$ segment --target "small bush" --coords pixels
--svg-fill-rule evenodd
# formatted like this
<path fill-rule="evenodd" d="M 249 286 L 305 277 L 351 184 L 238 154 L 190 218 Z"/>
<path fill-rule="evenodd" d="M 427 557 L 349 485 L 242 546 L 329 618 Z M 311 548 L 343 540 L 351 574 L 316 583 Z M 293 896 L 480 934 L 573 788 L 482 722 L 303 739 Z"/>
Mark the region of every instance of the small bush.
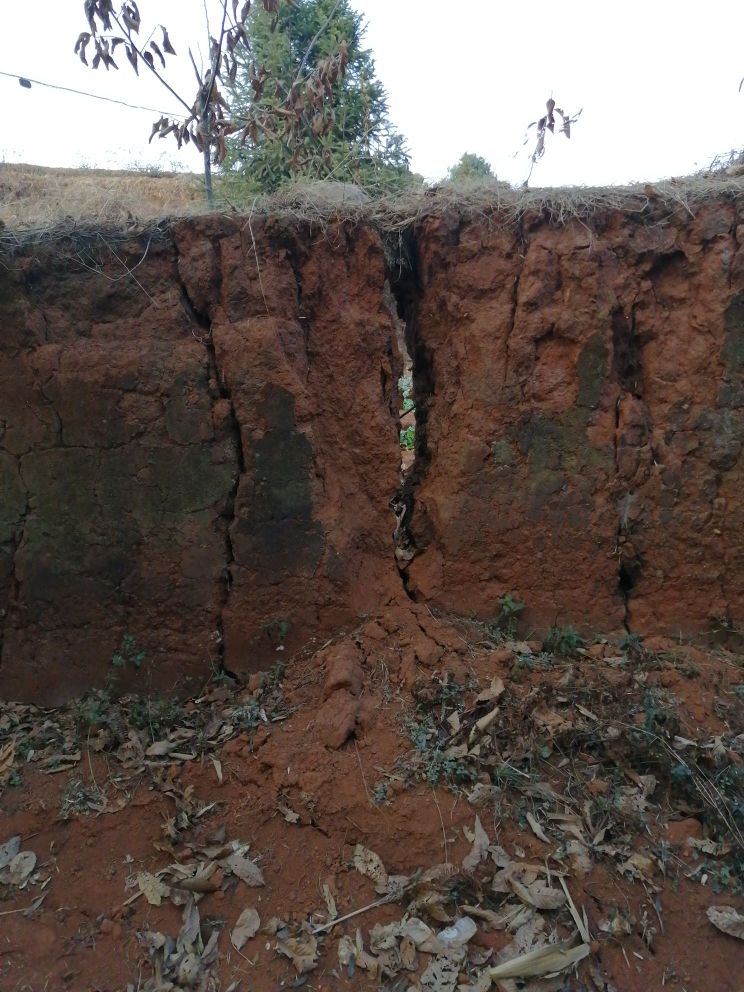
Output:
<path fill-rule="evenodd" d="M 525 604 L 507 593 L 498 600 L 499 608 L 499 614 L 487 626 L 490 635 L 497 640 L 513 640 L 516 636 L 519 617 L 525 608 Z"/>
<path fill-rule="evenodd" d="M 410 426 L 400 431 L 400 446 L 406 450 L 413 450 L 415 446 L 415 425 L 410 425 Z"/>
<path fill-rule="evenodd" d="M 576 655 L 580 649 L 584 647 L 584 640 L 573 626 L 564 627 L 554 626 L 548 630 L 543 641 L 543 650 L 549 652 L 566 656 Z"/>

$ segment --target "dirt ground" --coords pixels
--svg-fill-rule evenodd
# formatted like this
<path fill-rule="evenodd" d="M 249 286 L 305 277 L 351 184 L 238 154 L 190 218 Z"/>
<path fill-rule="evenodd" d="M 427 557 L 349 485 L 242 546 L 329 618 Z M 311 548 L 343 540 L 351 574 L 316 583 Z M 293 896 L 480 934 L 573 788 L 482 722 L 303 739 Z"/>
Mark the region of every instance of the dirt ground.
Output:
<path fill-rule="evenodd" d="M 585 644 L 572 630 L 553 630 L 546 643 L 520 641 L 509 602 L 491 626 L 435 616 L 421 606 L 399 606 L 322 646 L 241 686 L 222 675 L 188 703 L 116 695 L 116 670 L 108 687 L 56 711 L 0 702 L 0 988 L 5 992 L 151 990 L 406 989 L 451 992 L 455 989 L 741 992 L 744 943 L 744 670 L 740 656 L 725 650 L 706 651 L 665 641 Z"/>

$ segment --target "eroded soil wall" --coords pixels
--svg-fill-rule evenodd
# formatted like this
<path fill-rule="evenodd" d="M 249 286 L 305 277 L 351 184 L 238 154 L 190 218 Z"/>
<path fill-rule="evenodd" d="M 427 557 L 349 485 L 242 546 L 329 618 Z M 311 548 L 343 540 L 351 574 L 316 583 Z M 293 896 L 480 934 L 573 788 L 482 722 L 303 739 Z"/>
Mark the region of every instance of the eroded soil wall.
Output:
<path fill-rule="evenodd" d="M 702 635 L 744 619 L 744 574 L 741 436 L 744 417 L 744 264 L 733 201 L 715 200 L 694 210 L 649 204 L 636 212 L 600 209 L 582 220 L 495 214 L 475 221 L 445 210 L 413 229 L 414 273 L 386 268 L 383 238 L 365 222 L 317 226 L 266 218 L 197 218 L 146 234 L 74 236 L 22 251 L 0 269 L 0 691 L 1 695 L 54 703 L 115 675 L 120 684 L 185 692 L 219 664 L 243 677 L 405 594 L 440 609 L 492 618 L 506 593 L 527 603 L 527 629 L 574 623 L 580 630 Z M 397 382 L 401 366 L 388 284 L 396 278 L 400 307 L 406 311 L 418 410 L 417 460 L 404 489 L 409 509 L 403 528 L 409 553 L 396 563 L 390 500 L 401 490 Z"/>
<path fill-rule="evenodd" d="M 271 665 L 314 637 L 323 637 L 401 589 L 392 561 L 389 501 L 399 485 L 395 386 L 397 365 L 394 322 L 382 292 L 385 276 L 381 240 L 364 228 L 329 227 L 323 235 L 254 218 L 251 223 L 211 219 L 184 223 L 165 236 L 135 237 L 118 243 L 96 236 L 30 252 L 0 271 L 0 608 L 2 619 L 0 690 L 5 697 L 56 702 L 115 676 L 119 684 L 186 692 L 220 663 L 239 676 Z"/>
<path fill-rule="evenodd" d="M 409 586 L 418 598 L 449 610 L 488 616 L 506 591 L 527 603 L 528 626 L 573 623 L 585 631 L 629 629 L 640 634 L 698 635 L 741 621 L 744 589 L 741 440 L 744 423 L 744 268 L 735 203 L 718 202 L 690 210 L 647 207 L 643 212 L 598 211 L 591 219 L 554 224 L 537 215 L 514 221 L 466 222 L 454 214 L 428 220 L 418 232 L 419 303 L 415 331 L 423 364 L 419 388 L 426 426 L 411 530 L 420 552 L 409 567 Z"/>

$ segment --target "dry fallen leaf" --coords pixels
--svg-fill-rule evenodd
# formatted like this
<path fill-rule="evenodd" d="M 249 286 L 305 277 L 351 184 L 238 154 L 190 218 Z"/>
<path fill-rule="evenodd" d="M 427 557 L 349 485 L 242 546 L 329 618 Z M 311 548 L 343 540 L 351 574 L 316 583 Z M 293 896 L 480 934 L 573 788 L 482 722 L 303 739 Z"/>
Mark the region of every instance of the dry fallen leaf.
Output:
<path fill-rule="evenodd" d="M 703 853 L 716 857 L 722 857 L 728 855 L 732 849 L 730 844 L 726 842 L 716 842 L 710 839 L 702 839 L 690 837 L 686 841 L 686 846 L 690 847 Z"/>
<path fill-rule="evenodd" d="M 481 919 L 489 926 L 496 930 L 514 929 L 513 924 L 520 925 L 519 921 L 523 916 L 525 908 L 522 904 L 507 904 L 498 911 L 494 911 L 474 906 L 464 904 L 461 908 L 471 916 Z"/>
<path fill-rule="evenodd" d="M 377 976 L 380 967 L 380 963 L 378 959 L 365 951 L 363 941 L 361 930 L 357 929 L 356 933 L 355 950 L 355 957 L 356 965 L 369 973 L 370 978 L 374 980 Z"/>
<path fill-rule="evenodd" d="M 33 872 L 37 862 L 36 855 L 30 851 L 24 851 L 17 854 L 10 863 L 9 867 L 10 883 L 18 887 L 24 886 Z"/>
<path fill-rule="evenodd" d="M 533 832 L 537 838 L 545 843 L 550 843 L 549 839 L 541 826 L 532 813 L 528 811 L 526 814 L 527 821 Z"/>
<path fill-rule="evenodd" d="M 500 710 L 498 706 L 496 706 L 477 721 L 473 727 L 469 736 L 469 741 L 471 744 L 476 740 L 478 736 L 484 734 L 485 732 L 498 717 Z"/>
<path fill-rule="evenodd" d="M 300 815 L 286 805 L 279 803 L 277 808 L 287 822 L 294 825 L 300 822 Z"/>
<path fill-rule="evenodd" d="M 464 871 L 468 872 L 472 872 L 477 866 L 487 855 L 490 842 L 489 838 L 481 823 L 480 818 L 476 816 L 474 828 L 473 846 L 470 851 L 463 860 L 462 865 Z"/>
<path fill-rule="evenodd" d="M 258 931 L 260 927 L 260 918 L 258 913 L 253 907 L 249 907 L 241 913 L 234 927 L 231 932 L 231 940 L 232 944 L 237 950 L 241 950 L 247 941 L 253 937 Z"/>
<path fill-rule="evenodd" d="M 710 906 L 707 911 L 707 916 L 710 922 L 719 930 L 728 935 L 736 938 L 740 940 L 744 940 L 744 916 L 733 907 L 732 906 Z"/>
<path fill-rule="evenodd" d="M 388 890 L 388 874 L 381 860 L 377 854 L 358 843 L 354 850 L 353 860 L 354 866 L 359 873 L 375 881 L 375 891 L 380 894 L 385 894 Z"/>
<path fill-rule="evenodd" d="M 487 970 L 492 981 L 510 978 L 524 978 L 539 977 L 559 972 L 571 967 L 590 954 L 590 946 L 583 943 L 573 948 L 565 944 L 545 945 Z"/>
<path fill-rule="evenodd" d="M 10 771 L 13 766 L 15 757 L 15 741 L 12 737 L 6 744 L 0 747 L 0 775 Z"/>
<path fill-rule="evenodd" d="M 432 929 L 425 923 L 417 917 L 411 917 L 401 926 L 400 931 L 401 936 L 409 938 L 414 944 L 417 950 L 431 954 L 438 954 L 444 952 L 444 947 Z"/>
<path fill-rule="evenodd" d="M 350 964 L 353 969 L 353 963 L 356 959 L 356 948 L 354 943 L 348 935 L 341 936 L 338 946 L 338 957 L 340 966 L 348 972 L 351 978 L 352 971 L 349 969 Z"/>
<path fill-rule="evenodd" d="M 309 933 L 304 933 L 299 937 L 291 937 L 277 941 L 277 948 L 279 952 L 290 959 L 294 965 L 299 975 L 304 974 L 314 969 L 317 965 L 318 950 L 316 937 Z"/>
<path fill-rule="evenodd" d="M 459 962 L 448 956 L 440 956 L 430 962 L 422 974 L 419 981 L 420 987 L 424 992 L 453 992 L 457 984 L 459 972 Z"/>
<path fill-rule="evenodd" d="M 14 835 L 7 841 L 0 845 L 0 870 L 8 866 L 20 851 L 21 835 Z"/>
<path fill-rule="evenodd" d="M 538 877 L 528 868 L 514 864 L 505 870 L 505 880 L 511 890 L 525 903 L 542 910 L 554 910 L 562 906 L 566 901 L 564 893 L 549 886 L 545 881 Z"/>
<path fill-rule="evenodd" d="M 412 938 L 408 936 L 404 936 L 401 941 L 399 951 L 401 964 L 404 969 L 410 971 L 415 971 L 417 967 L 416 945 Z"/>
<path fill-rule="evenodd" d="M 248 858 L 238 854 L 234 854 L 224 860 L 224 865 L 246 884 L 251 887 L 259 887 L 265 884 L 264 878 L 261 869 L 252 861 Z"/>
<path fill-rule="evenodd" d="M 334 896 L 328 883 L 329 882 L 323 882 L 321 891 L 328 911 L 328 919 L 333 920 L 337 918 L 338 912 Z"/>
<path fill-rule="evenodd" d="M 140 890 L 149 904 L 155 906 L 160 906 L 163 899 L 168 897 L 170 893 L 170 888 L 155 876 L 147 872 L 142 872 L 137 875 L 138 886 Z"/>
<path fill-rule="evenodd" d="M 491 681 L 490 687 L 479 694 L 475 700 L 476 703 L 485 702 L 491 702 L 497 700 L 505 692 L 505 686 L 502 678 L 494 677 Z"/>
<path fill-rule="evenodd" d="M 178 746 L 177 742 L 164 740 L 160 740 L 155 742 L 147 748 L 145 754 L 149 757 L 159 757 L 166 756 Z"/>

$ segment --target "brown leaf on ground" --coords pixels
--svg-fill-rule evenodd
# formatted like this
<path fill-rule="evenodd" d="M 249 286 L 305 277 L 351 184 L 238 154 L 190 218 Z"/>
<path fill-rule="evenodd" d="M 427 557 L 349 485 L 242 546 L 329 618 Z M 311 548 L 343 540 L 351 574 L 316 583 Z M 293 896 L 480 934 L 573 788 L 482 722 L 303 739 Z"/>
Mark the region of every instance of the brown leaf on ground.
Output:
<path fill-rule="evenodd" d="M 561 907 L 566 901 L 564 893 L 557 889 L 553 888 L 527 868 L 514 865 L 508 871 L 507 882 L 514 893 L 524 902 L 541 910 L 554 910 Z"/>
<path fill-rule="evenodd" d="M 583 944 L 573 947 L 566 944 L 555 944 L 543 946 L 489 969 L 491 981 L 507 978 L 522 978 L 539 977 L 559 972 L 571 967 L 589 955 L 591 951 L 589 945 Z"/>
<path fill-rule="evenodd" d="M 21 839 L 21 835 L 14 835 L 7 841 L 0 845 L 0 870 L 8 866 L 20 851 Z"/>
<path fill-rule="evenodd" d="M 361 874 L 373 880 L 375 884 L 375 891 L 384 895 L 388 890 L 388 875 L 383 863 L 377 854 L 358 843 L 354 850 L 353 861 L 355 869 Z"/>
<path fill-rule="evenodd" d="M 153 906 L 160 906 L 163 899 L 168 897 L 170 893 L 170 888 L 153 874 L 146 872 L 142 872 L 137 875 L 137 882 L 140 890 L 149 904 Z"/>
<path fill-rule="evenodd" d="M 29 851 L 22 851 L 16 855 L 10 863 L 9 868 L 10 883 L 18 887 L 23 887 L 28 881 L 36 866 L 37 858 L 33 852 Z"/>
<path fill-rule="evenodd" d="M 292 961 L 299 975 L 305 974 L 316 968 L 318 961 L 318 946 L 316 938 L 308 932 L 304 932 L 301 936 L 288 938 L 277 941 L 277 950 Z"/>
<path fill-rule="evenodd" d="M 474 871 L 478 864 L 487 856 L 490 840 L 481 823 L 480 818 L 476 815 L 474 829 L 474 837 L 472 847 L 470 851 L 462 861 L 462 867 L 464 871 L 469 872 Z"/>
<path fill-rule="evenodd" d="M 744 916 L 733 907 L 732 906 L 710 906 L 707 911 L 707 916 L 710 922 L 719 930 L 728 935 L 736 938 L 740 940 L 744 940 Z"/>
<path fill-rule="evenodd" d="M 223 861 L 223 865 L 250 887 L 260 887 L 265 885 L 263 873 L 257 864 L 248 858 L 238 854 L 234 854 Z"/>
<path fill-rule="evenodd" d="M 241 950 L 247 941 L 253 937 L 258 931 L 260 927 L 260 918 L 258 913 L 255 908 L 249 907 L 242 912 L 231 932 L 231 943 L 237 950 Z"/>

